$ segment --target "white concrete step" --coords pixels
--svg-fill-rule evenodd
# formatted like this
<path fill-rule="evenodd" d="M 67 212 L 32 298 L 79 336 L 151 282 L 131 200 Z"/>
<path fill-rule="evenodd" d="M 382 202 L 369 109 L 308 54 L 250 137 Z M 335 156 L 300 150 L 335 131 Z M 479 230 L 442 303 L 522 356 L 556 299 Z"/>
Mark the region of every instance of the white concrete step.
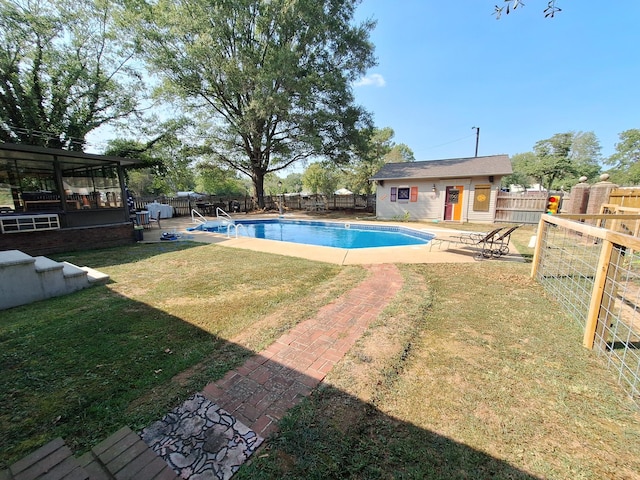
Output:
<path fill-rule="evenodd" d="M 89 267 L 84 266 L 80 268 L 86 271 L 88 280 L 90 284 L 97 285 L 107 284 L 110 279 L 109 275 L 105 274 L 94 269 Z"/>
<path fill-rule="evenodd" d="M 33 257 L 18 250 L 0 251 L 0 310 L 74 292 L 93 285 L 106 284 L 110 278 L 106 275 L 89 267 L 80 267 L 67 262 L 58 262 L 42 256 Z"/>

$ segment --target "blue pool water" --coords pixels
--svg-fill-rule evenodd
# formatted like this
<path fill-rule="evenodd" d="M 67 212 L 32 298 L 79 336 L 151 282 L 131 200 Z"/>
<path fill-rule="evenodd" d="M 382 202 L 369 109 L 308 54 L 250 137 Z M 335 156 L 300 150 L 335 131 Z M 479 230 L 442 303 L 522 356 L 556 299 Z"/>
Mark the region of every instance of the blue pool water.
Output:
<path fill-rule="evenodd" d="M 331 222 L 302 221 L 275 219 L 273 220 L 236 221 L 236 227 L 231 227 L 230 233 L 235 236 L 235 228 L 238 228 L 239 236 L 243 236 L 304 244 L 352 249 L 391 246 L 403 246 L 427 244 L 435 235 L 395 226 L 380 226 Z M 208 222 L 188 230 L 202 230 L 226 234 L 228 227 L 217 222 Z"/>

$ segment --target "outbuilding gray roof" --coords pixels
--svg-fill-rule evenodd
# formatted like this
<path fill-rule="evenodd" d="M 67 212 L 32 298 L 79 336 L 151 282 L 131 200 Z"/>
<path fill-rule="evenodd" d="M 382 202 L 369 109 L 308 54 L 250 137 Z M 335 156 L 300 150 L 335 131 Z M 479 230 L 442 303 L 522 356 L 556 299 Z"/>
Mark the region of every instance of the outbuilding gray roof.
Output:
<path fill-rule="evenodd" d="M 423 161 L 416 162 L 386 163 L 376 174 L 372 176 L 370 180 L 380 180 L 436 178 L 470 177 L 477 176 L 500 176 L 513 174 L 511 163 L 508 155 L 494 155 L 489 156 Z"/>

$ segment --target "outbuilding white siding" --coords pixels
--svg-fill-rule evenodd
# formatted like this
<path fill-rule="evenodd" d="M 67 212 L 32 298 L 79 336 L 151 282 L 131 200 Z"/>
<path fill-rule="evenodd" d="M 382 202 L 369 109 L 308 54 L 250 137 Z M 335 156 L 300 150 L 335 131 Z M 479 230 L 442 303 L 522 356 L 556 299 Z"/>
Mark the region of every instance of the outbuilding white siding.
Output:
<path fill-rule="evenodd" d="M 495 216 L 495 206 L 501 178 L 494 178 L 494 182 L 489 184 L 485 176 L 478 178 L 441 179 L 433 180 L 426 179 L 414 180 L 386 180 L 377 185 L 376 196 L 376 214 L 378 218 L 388 220 L 396 220 L 405 219 L 417 221 L 445 221 L 445 204 L 447 187 L 462 187 L 462 194 L 459 200 L 461 209 L 460 219 L 455 221 L 466 222 L 493 223 Z M 474 211 L 474 204 L 477 186 L 485 186 L 490 184 L 489 211 Z M 398 199 L 396 194 L 395 201 L 392 201 L 391 190 L 393 189 L 417 187 L 417 197 L 414 202 L 410 199 Z"/>
<path fill-rule="evenodd" d="M 414 162 L 387 163 L 370 180 L 376 182 L 376 211 L 379 219 L 401 219 L 425 221 L 483 222 L 492 223 L 495 219 L 495 211 L 500 182 L 503 177 L 512 173 L 511 161 L 507 155 L 491 155 L 493 156 L 459 158 Z"/>

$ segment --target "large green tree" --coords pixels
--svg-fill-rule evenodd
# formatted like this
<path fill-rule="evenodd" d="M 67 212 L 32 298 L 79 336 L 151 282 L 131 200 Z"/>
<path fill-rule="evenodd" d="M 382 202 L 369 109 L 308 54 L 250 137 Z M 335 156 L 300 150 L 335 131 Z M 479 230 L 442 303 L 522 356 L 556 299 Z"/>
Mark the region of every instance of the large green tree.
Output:
<path fill-rule="evenodd" d="M 264 176 L 306 159 L 330 159 L 334 162 L 347 162 L 355 144 L 359 143 L 359 132 L 369 121 L 369 115 L 354 103 L 352 83 L 376 63 L 369 34 L 374 25 L 373 20 L 354 25 L 353 19 L 358 0 L 185 0 L 178 2 L 171 0 L 132 0 L 132 29 L 136 32 L 148 66 L 162 78 L 162 93 L 173 100 L 180 100 L 183 107 L 209 119 L 212 125 L 203 140 L 216 158 L 250 177 L 260 206 L 264 206 Z"/>
<path fill-rule="evenodd" d="M 340 180 L 340 173 L 333 164 L 324 164 L 317 162 L 310 165 L 305 171 L 302 176 L 303 185 L 306 191 L 315 194 L 319 194 L 332 195 L 338 187 Z"/>
<path fill-rule="evenodd" d="M 382 128 L 368 128 L 362 134 L 366 141 L 360 144 L 359 148 L 355 150 L 355 159 L 345 170 L 346 187 L 355 193 L 368 194 L 375 192 L 375 186 L 370 183 L 369 179 L 386 163 L 395 163 L 415 161 L 413 151 L 405 144 L 396 144 L 393 140 L 395 133 L 393 129 L 389 127 Z"/>
<path fill-rule="evenodd" d="M 578 182 L 579 177 L 584 176 L 592 180 L 600 174 L 601 150 L 600 143 L 593 132 L 567 132 L 556 134 L 549 138 L 536 142 L 532 151 L 514 155 L 512 159 L 513 174 L 504 179 L 505 184 L 517 184 L 525 186 L 536 182 L 548 189 L 557 189 L 570 186 Z"/>
<path fill-rule="evenodd" d="M 526 189 L 532 186 L 534 178 L 530 172 L 534 171 L 534 167 L 537 162 L 537 157 L 533 152 L 517 153 L 511 157 L 511 161 L 513 173 L 502 178 L 501 182 L 502 186 L 509 188 L 512 186 L 518 186 Z"/>
<path fill-rule="evenodd" d="M 548 189 L 556 189 L 576 182 L 579 177 L 583 175 L 592 178 L 599 173 L 600 147 L 598 140 L 592 132 L 569 132 L 556 134 L 549 138 L 538 141 L 534 146 L 536 161 L 530 165 L 527 173 L 535 178 Z"/>
<path fill-rule="evenodd" d="M 303 186 L 303 182 L 302 178 L 303 174 L 295 172 L 289 174 L 282 180 L 283 188 L 284 192 L 291 193 L 298 193 L 302 192 Z"/>
<path fill-rule="evenodd" d="M 127 171 L 128 183 L 131 190 L 139 195 L 150 194 L 156 195 L 163 194 L 174 194 L 179 191 L 192 191 L 196 186 L 196 173 L 193 166 L 201 157 L 201 152 L 185 145 L 182 141 L 179 134 L 184 126 L 180 121 L 167 121 L 157 127 L 161 132 L 145 142 L 137 140 L 115 138 L 109 142 L 104 154 L 138 159 L 143 161 L 142 166 L 136 166 Z"/>
<path fill-rule="evenodd" d="M 415 157 L 412 149 L 402 142 L 401 144 L 395 144 L 387 154 L 383 157 L 384 163 L 394 163 L 411 162 L 415 161 Z"/>
<path fill-rule="evenodd" d="M 613 166 L 612 170 L 610 171 L 612 180 L 621 184 L 632 185 L 636 185 L 640 184 L 640 129 L 629 129 L 619 134 L 619 141 L 615 146 L 616 152 L 607 159 L 606 163 Z"/>
<path fill-rule="evenodd" d="M 142 89 L 142 79 L 132 67 L 131 60 L 135 51 L 133 43 L 119 36 L 114 21 L 117 10 L 112 0 L 0 0 L 0 141 L 79 150 L 83 150 L 86 134 L 104 124 L 126 117 L 135 111 Z"/>
<path fill-rule="evenodd" d="M 374 189 L 369 180 L 384 164 L 384 157 L 390 152 L 394 145 L 392 140 L 395 134 L 391 127 L 379 128 L 370 128 L 363 132 L 367 140 L 356 153 L 356 159 L 345 172 L 347 181 L 346 187 L 354 193 L 372 193 Z"/>
<path fill-rule="evenodd" d="M 536 142 L 533 149 L 536 156 L 536 163 L 532 165 L 531 175 L 538 179 L 539 183 L 550 190 L 554 187 L 554 181 L 568 175 L 573 176 L 577 173 L 571 160 L 570 156 L 572 137 L 570 133 L 554 134 L 551 138 Z"/>
<path fill-rule="evenodd" d="M 241 180 L 235 171 L 227 167 L 222 166 L 213 162 L 203 161 L 196 165 L 197 178 L 196 191 L 203 192 L 215 195 L 245 195 L 247 192 Z"/>
<path fill-rule="evenodd" d="M 577 183 L 580 177 L 585 176 L 590 180 L 596 180 L 601 172 L 601 165 L 603 161 L 601 153 L 601 145 L 594 132 L 572 132 L 572 142 L 569 156 L 574 165 L 575 174 L 573 177 L 568 176 L 563 179 L 568 184 L 573 184 Z"/>

